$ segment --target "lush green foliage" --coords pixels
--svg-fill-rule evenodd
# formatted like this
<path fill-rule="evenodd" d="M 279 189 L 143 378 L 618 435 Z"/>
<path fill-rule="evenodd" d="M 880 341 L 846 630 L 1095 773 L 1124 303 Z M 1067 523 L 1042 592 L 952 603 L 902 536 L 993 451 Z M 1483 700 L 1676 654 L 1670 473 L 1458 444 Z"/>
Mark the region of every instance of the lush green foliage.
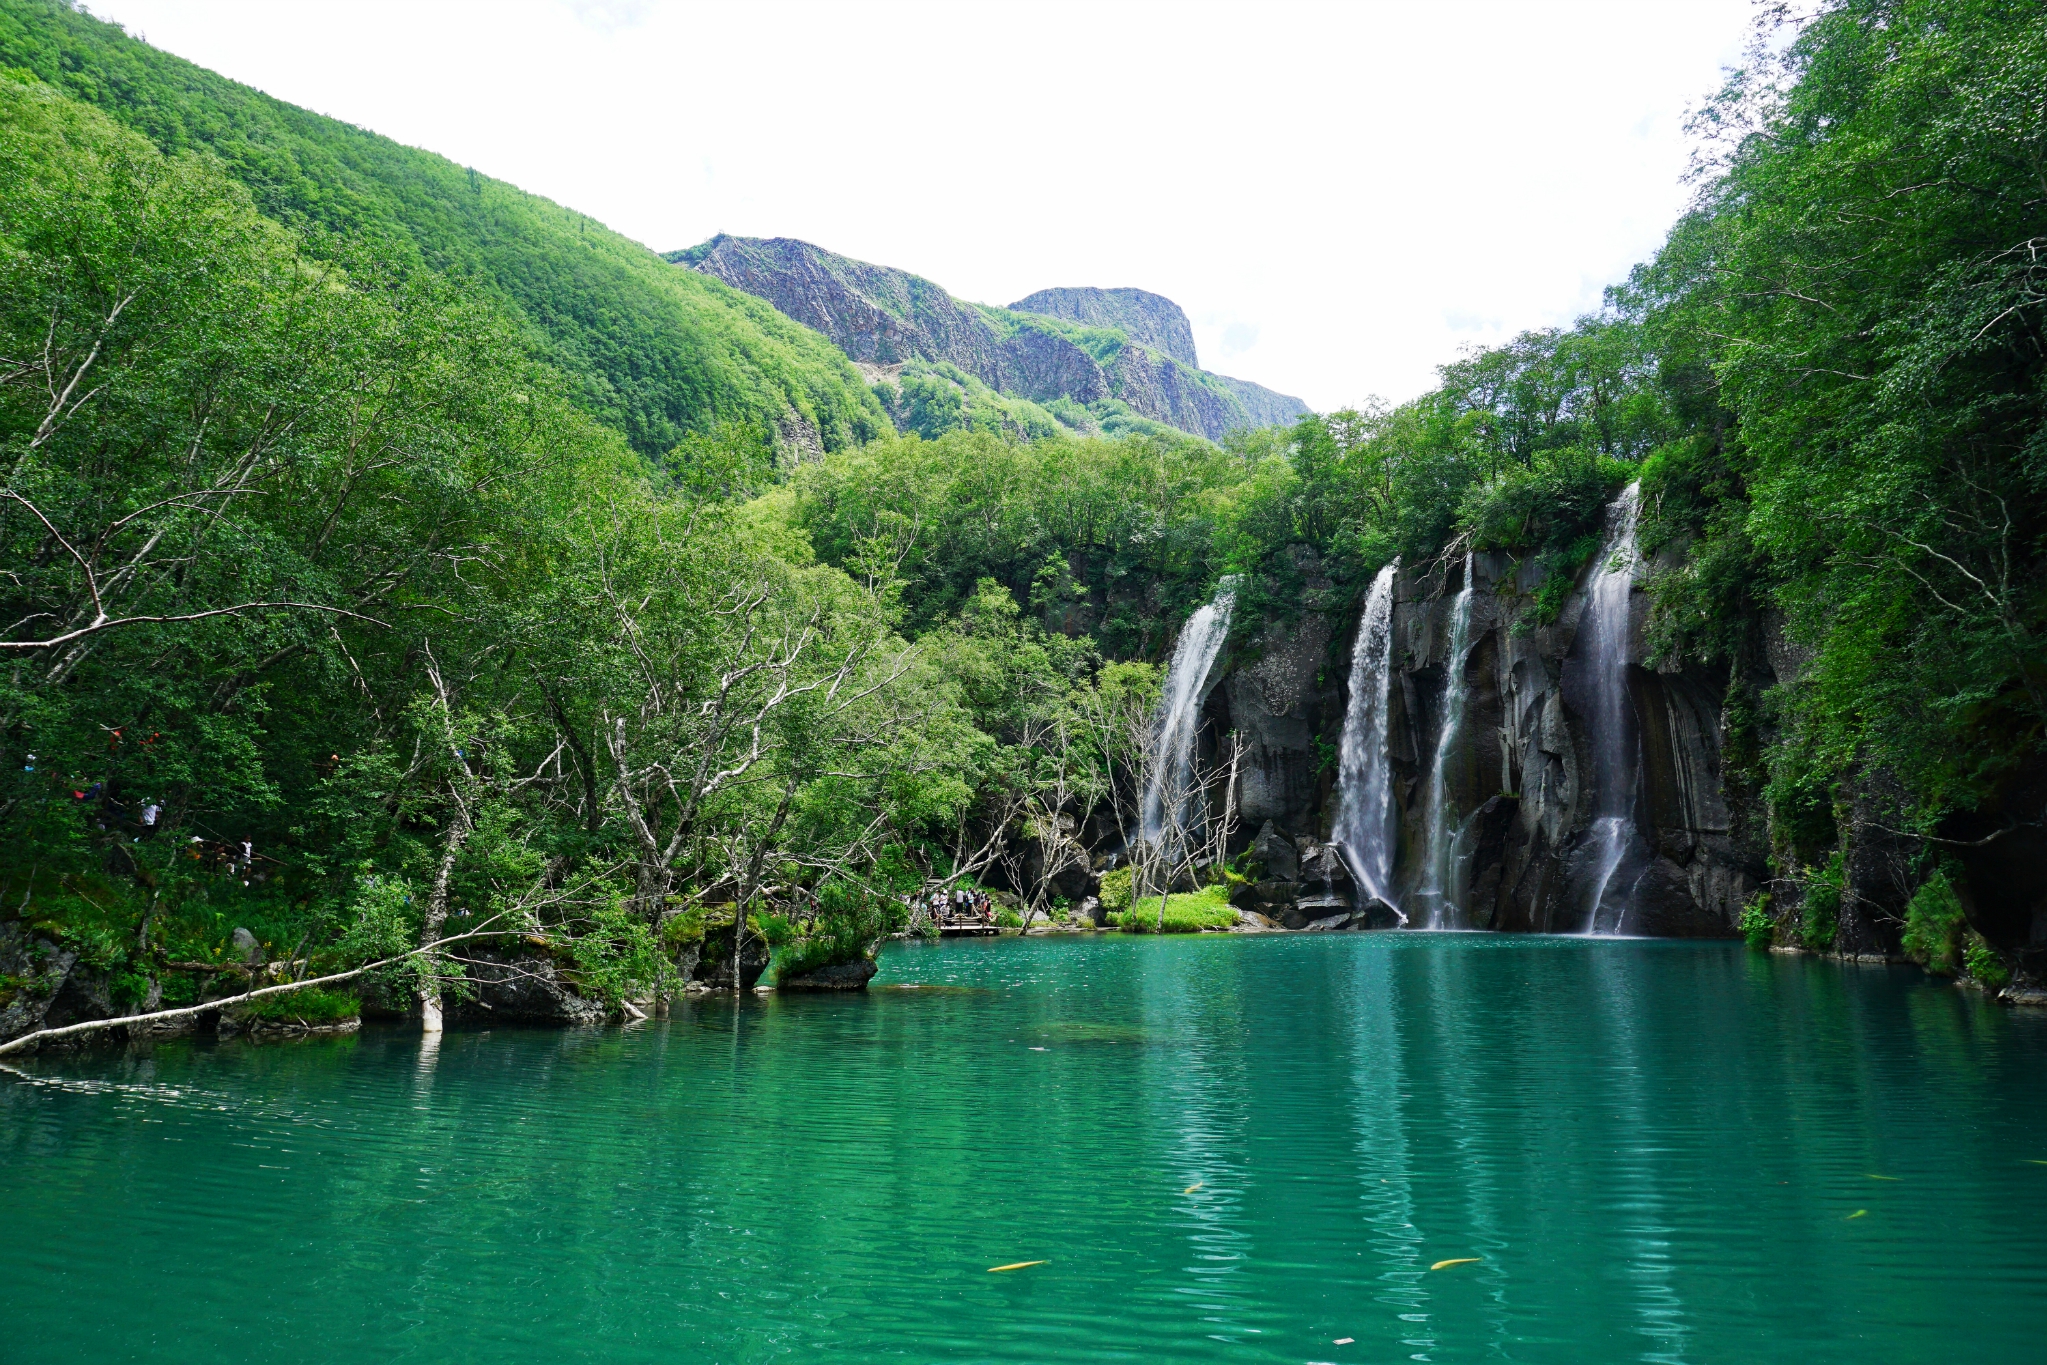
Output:
<path fill-rule="evenodd" d="M 942 652 L 903 641 L 888 558 L 852 556 L 859 578 L 822 565 L 733 497 L 759 484 L 770 459 L 757 429 L 730 426 L 684 443 L 679 476 L 658 475 L 573 404 L 573 385 L 528 354 L 515 319 L 429 270 L 392 267 L 368 245 L 312 258 L 205 155 L 167 156 L 101 114 L 34 82 L 0 81 L 0 356 L 0 444 L 8 670 L 0 679 L 0 812 L 9 832 L 0 867 L 10 906 L 140 998 L 179 963 L 236 964 L 235 928 L 301 973 L 387 956 L 442 934 L 514 932 L 592 993 L 617 995 L 660 978 L 668 925 L 694 907 L 806 891 L 831 916 L 842 882 L 871 897 L 929 876 L 924 831 L 952 826 L 987 738 L 974 729 Z M 418 963 L 385 985 L 402 993 L 431 983 Z"/>
<path fill-rule="evenodd" d="M 1937 871 L 1914 895 L 1908 906 L 1902 945 L 1907 956 L 1938 975 L 1953 976 L 1962 969 L 1966 923 L 1965 914 L 1945 871 Z"/>
<path fill-rule="evenodd" d="M 1062 434 L 1070 429 L 1087 432 L 1095 426 L 1087 410 L 1069 400 L 1059 403 L 1057 411 L 996 390 L 951 363 L 906 362 L 896 380 L 874 384 L 875 395 L 899 429 L 931 440 L 955 430 L 975 431 L 1011 440 L 1037 439 Z"/>
<path fill-rule="evenodd" d="M 346 256 L 365 243 L 402 275 L 427 268 L 489 295 L 544 357 L 569 380 L 567 392 L 576 404 L 618 430 L 644 455 L 665 455 L 684 436 L 731 422 L 754 423 L 793 445 L 837 449 L 887 430 L 888 421 L 852 366 L 829 342 L 754 298 L 701 275 L 672 268 L 654 253 L 582 216 L 434 155 L 282 103 L 137 41 L 59 0 L 12 0 L 0 9 L 0 68 L 16 67 L 103 109 L 171 154 L 204 149 L 251 192 L 263 214 L 305 232 L 306 249 L 316 257 Z"/>
<path fill-rule="evenodd" d="M 2047 458 L 2042 439 L 2043 214 L 2038 169 L 2047 150 L 2047 18 L 2037 5 L 1989 0 L 1841 0 L 1816 18 L 1777 60 L 1760 54 L 1705 113 L 1724 155 L 1693 213 L 1635 284 L 1651 328 L 1680 362 L 1709 364 L 1725 426 L 1666 473 L 1666 518 L 1695 539 L 1692 563 L 1666 601 L 1691 652 L 1707 657 L 1739 647 L 1726 630 L 1757 598 L 1779 607 L 1815 658 L 1784 703 L 1791 740 L 1777 759 L 1831 776 L 1862 760 L 1896 772 L 1929 814 L 1981 800 L 2039 754 L 2043 725 L 2040 513 Z"/>
<path fill-rule="evenodd" d="M 1112 921 L 1117 927 L 1133 932 L 1187 933 L 1229 928 L 1237 922 L 1237 912 L 1228 902 L 1226 886 L 1212 885 L 1195 892 L 1165 896 L 1163 908 L 1158 897 L 1146 896 L 1113 916 Z"/>
<path fill-rule="evenodd" d="M 1767 893 L 1759 892 L 1744 905 L 1738 926 L 1745 942 L 1750 948 L 1761 949 L 1769 947 L 1774 940 L 1776 927 L 1768 912 L 1769 897 Z"/>
<path fill-rule="evenodd" d="M 825 561 L 844 564 L 875 536 L 890 536 L 903 547 L 900 565 L 908 623 L 921 631 L 959 612 L 985 579 L 993 579 L 1050 631 L 1091 635 L 1113 656 L 1156 655 L 1184 616 L 1205 600 L 1222 565 L 1217 542 L 1219 496 L 1244 474 L 1241 460 L 1193 438 L 1108 441 L 1058 439 L 1017 445 L 983 432 L 954 431 L 932 442 L 909 437 L 874 444 L 798 472 L 789 511 Z"/>
<path fill-rule="evenodd" d="M 266 1020 L 313 1025 L 335 1023 L 357 1018 L 361 1010 L 360 998 L 352 994 L 315 987 L 258 998 L 242 1008 L 243 1013 Z"/>

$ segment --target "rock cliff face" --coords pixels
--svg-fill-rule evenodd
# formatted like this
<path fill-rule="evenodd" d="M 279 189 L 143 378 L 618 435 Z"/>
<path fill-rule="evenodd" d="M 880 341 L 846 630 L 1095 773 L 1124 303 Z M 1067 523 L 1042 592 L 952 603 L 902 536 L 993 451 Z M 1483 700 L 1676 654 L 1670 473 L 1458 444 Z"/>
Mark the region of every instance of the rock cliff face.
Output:
<path fill-rule="evenodd" d="M 1007 306 L 1012 311 L 1048 315 L 1087 326 L 1121 329 L 1132 339 L 1191 368 L 1199 368 L 1192 328 L 1183 310 L 1169 298 L 1135 288 L 1112 288 L 1071 287 L 1042 290 Z"/>
<path fill-rule="evenodd" d="M 1044 403 L 1065 398 L 1088 408 L 1114 399 L 1139 416 L 1215 440 L 1239 428 L 1289 423 L 1309 410 L 1301 401 L 1248 382 L 1202 372 L 1195 366 L 1192 333 L 1183 312 L 1169 300 L 1138 290 L 1061 289 L 1030 296 L 1043 308 L 1009 310 L 966 304 L 922 276 L 846 258 L 794 239 L 750 239 L 722 235 L 693 248 L 668 254 L 671 263 L 719 278 L 827 336 L 857 364 L 875 370 L 917 363 L 950 364 L 1002 393 Z"/>
<path fill-rule="evenodd" d="M 1443 764 L 1452 828 L 1459 829 L 1464 927 L 1523 932 L 1579 932 L 1591 914 L 1589 689 L 1579 631 L 1585 600 L 1581 584 L 1554 623 L 1533 625 L 1537 571 L 1501 555 L 1477 555 L 1468 653 L 1457 684 L 1466 690 L 1465 721 Z M 1336 807 L 1330 753 L 1341 729 L 1353 623 L 1311 612 L 1256 634 L 1210 698 L 1209 714 L 1216 731 L 1234 727 L 1247 743 L 1239 771 L 1240 844 L 1252 848 L 1264 871 L 1239 901 L 1296 928 L 1323 923 L 1341 911 L 1354 928 L 1388 920 L 1387 908 L 1364 904 L 1327 844 Z M 1632 841 L 1616 875 L 1630 888 L 1625 933 L 1704 938 L 1734 935 L 1742 905 L 1767 877 L 1767 842 L 1757 813 L 1723 792 L 1721 742 L 1724 680 L 1645 667 L 1639 640 L 1646 601 L 1636 592 L 1627 683 L 1640 733 L 1640 772 Z M 1398 892 L 1413 892 L 1425 862 L 1430 776 L 1443 725 L 1453 599 L 1463 586 L 1464 563 L 1454 561 L 1400 577 L 1395 599 L 1388 730 L 1398 835 L 1394 872 Z"/>
<path fill-rule="evenodd" d="M 1279 393 L 1252 382 L 1223 376 L 1215 376 L 1235 397 L 1256 427 L 1287 425 L 1308 413 L 1308 406 L 1299 399 Z"/>
<path fill-rule="evenodd" d="M 1192 331 L 1184 311 L 1170 299 L 1135 288 L 1082 288 L 1045 289 L 1009 305 L 1012 312 L 1051 316 L 1085 326 L 1119 329 L 1139 345 L 1127 361 L 1122 355 L 1108 362 L 1113 393 L 1144 413 L 1174 412 L 1184 418 L 1174 424 L 1209 434 L 1237 425 L 1268 426 L 1290 424 L 1310 410 L 1299 400 L 1251 382 L 1200 371 Z M 1193 386 L 1180 378 L 1191 370 L 1209 383 Z M 1173 366 L 1160 365 L 1161 358 L 1179 362 Z"/>
<path fill-rule="evenodd" d="M 932 282 L 912 274 L 843 257 L 793 239 L 751 239 L 721 235 L 691 250 L 669 254 L 669 259 L 768 301 L 780 312 L 824 334 L 857 362 L 889 366 L 911 360 L 951 362 L 991 383 L 1003 369 L 1000 341 L 979 313 Z"/>

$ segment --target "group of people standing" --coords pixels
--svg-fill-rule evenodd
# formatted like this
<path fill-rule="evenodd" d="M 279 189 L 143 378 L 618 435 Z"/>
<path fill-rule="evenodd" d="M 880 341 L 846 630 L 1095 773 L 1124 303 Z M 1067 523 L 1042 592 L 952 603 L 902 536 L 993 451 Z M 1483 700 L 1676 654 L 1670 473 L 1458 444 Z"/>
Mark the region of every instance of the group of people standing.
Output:
<path fill-rule="evenodd" d="M 995 904 L 987 892 L 974 888 L 955 887 L 939 889 L 924 896 L 910 898 L 910 909 L 913 917 L 921 910 L 927 912 L 939 925 L 967 923 L 993 924 Z"/>

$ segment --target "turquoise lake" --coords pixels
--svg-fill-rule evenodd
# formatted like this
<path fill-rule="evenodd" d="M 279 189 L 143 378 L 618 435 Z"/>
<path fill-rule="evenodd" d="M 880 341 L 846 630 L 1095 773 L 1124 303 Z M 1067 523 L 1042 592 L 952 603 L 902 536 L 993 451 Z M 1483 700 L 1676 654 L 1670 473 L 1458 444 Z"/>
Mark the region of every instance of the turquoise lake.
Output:
<path fill-rule="evenodd" d="M 1376 1361 L 2017 1362 L 2047 1359 L 2047 1024 L 1913 972 L 1751 953 L 1737 945 L 1383 933 L 1149 939 L 1112 936 L 891 946 L 867 996 L 716 1000 L 628 1030 L 451 1032 L 434 1051 L 397 1027 L 297 1045 L 175 1041 L 151 1049 L 29 1058 L 0 1073 L 0 1267 L 5 1362 L 878 1361 Z"/>

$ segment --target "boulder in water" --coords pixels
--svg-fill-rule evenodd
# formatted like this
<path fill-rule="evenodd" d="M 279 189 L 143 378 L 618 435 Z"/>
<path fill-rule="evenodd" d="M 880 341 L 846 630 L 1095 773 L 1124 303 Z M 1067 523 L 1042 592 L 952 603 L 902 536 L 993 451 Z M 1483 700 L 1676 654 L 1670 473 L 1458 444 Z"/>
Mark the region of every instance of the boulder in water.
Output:
<path fill-rule="evenodd" d="M 468 989 L 458 999 L 455 992 L 444 992 L 444 1007 L 449 1017 L 471 1023 L 486 1022 L 582 1025 L 602 1023 L 608 1013 L 601 1003 L 581 995 L 548 953 L 487 947 L 470 949 L 465 967 Z"/>
<path fill-rule="evenodd" d="M 1358 927 L 1373 929 L 1389 929 L 1398 927 L 1402 923 L 1400 912 L 1392 905 L 1376 897 L 1368 898 L 1353 916 L 1358 922 Z"/>
<path fill-rule="evenodd" d="M 863 956 L 853 960 L 825 965 L 802 975 L 778 980 L 777 985 L 780 990 L 864 990 L 878 969 L 875 960 Z"/>

